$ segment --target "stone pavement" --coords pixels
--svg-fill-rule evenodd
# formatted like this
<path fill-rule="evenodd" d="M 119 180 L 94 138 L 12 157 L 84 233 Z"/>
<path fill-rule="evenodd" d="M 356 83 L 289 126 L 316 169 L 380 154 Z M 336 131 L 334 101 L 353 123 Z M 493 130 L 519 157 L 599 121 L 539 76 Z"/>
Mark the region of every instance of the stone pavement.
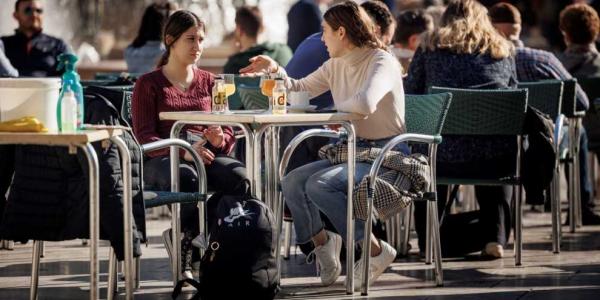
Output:
<path fill-rule="evenodd" d="M 491 261 L 482 261 L 475 255 L 462 259 L 444 259 L 444 287 L 435 287 L 431 266 L 426 266 L 419 258 L 414 248 L 408 258 L 399 258 L 395 262 L 372 288 L 368 299 L 600 299 L 600 226 L 587 226 L 580 229 L 574 234 L 568 233 L 568 228 L 564 227 L 562 253 L 555 255 L 551 253 L 550 226 L 550 217 L 548 213 L 538 213 L 526 212 L 524 220 L 524 251 L 522 267 L 515 267 L 511 248 L 505 250 L 505 258 Z M 88 299 L 88 249 L 78 240 L 46 244 L 46 255 L 42 260 L 39 299 Z M 141 287 L 136 293 L 136 299 L 170 299 L 171 288 L 169 263 L 159 234 L 170 225 L 167 220 L 150 220 L 148 224 L 150 238 L 148 247 L 144 247 L 141 268 Z M 277 298 L 286 299 L 351 299 L 344 294 L 343 275 L 332 287 L 320 288 L 314 265 L 305 264 L 305 256 L 299 252 L 283 263 L 283 289 Z M 29 295 L 29 282 L 32 242 L 25 245 L 17 244 L 13 251 L 0 250 L 0 299 L 27 299 Z M 101 297 L 106 298 L 107 260 L 108 248 L 106 242 L 102 242 L 100 251 L 101 265 Z M 181 300 L 191 297 L 192 290 L 188 290 Z M 417 248 L 414 236 L 410 243 Z M 123 298 L 124 290 L 122 285 L 119 293 Z M 360 294 L 355 294 L 354 298 L 361 299 Z"/>

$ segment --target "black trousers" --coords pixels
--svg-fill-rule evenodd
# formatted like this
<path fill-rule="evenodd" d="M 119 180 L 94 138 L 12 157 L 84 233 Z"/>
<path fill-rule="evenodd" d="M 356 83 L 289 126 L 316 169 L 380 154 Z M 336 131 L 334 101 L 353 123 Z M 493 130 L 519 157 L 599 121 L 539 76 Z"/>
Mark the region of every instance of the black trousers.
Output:
<path fill-rule="evenodd" d="M 207 178 L 207 183 L 209 191 L 219 192 L 232 195 L 242 195 L 246 193 L 249 187 L 243 181 L 248 179 L 245 166 L 237 160 L 231 157 L 224 155 L 218 155 L 211 164 L 205 166 Z M 171 183 L 170 172 L 170 158 L 167 156 L 163 157 L 152 158 L 144 162 L 144 180 L 146 189 L 165 191 L 169 191 Z M 180 192 L 198 192 L 198 176 L 192 163 L 182 161 L 179 166 L 180 176 Z M 181 216 L 182 231 L 190 231 L 195 234 L 198 234 L 198 212 L 196 204 L 181 204 Z"/>
<path fill-rule="evenodd" d="M 512 225 L 510 205 L 512 197 L 512 186 L 475 186 L 475 193 L 480 209 L 476 211 L 443 216 L 446 206 L 447 186 L 437 185 L 438 203 L 438 216 L 442 221 L 440 229 L 440 238 L 443 257 L 463 256 L 469 253 L 482 250 L 488 242 L 497 242 L 505 247 L 508 241 Z M 499 158 L 491 161 L 472 163 L 456 163 L 438 162 L 437 167 L 438 176 L 457 176 L 462 175 L 476 178 L 487 177 L 498 172 L 504 173 L 507 166 L 514 166 L 514 158 Z M 415 202 L 415 225 L 418 236 L 419 249 L 423 252 L 425 251 L 426 232 L 426 202 Z"/>

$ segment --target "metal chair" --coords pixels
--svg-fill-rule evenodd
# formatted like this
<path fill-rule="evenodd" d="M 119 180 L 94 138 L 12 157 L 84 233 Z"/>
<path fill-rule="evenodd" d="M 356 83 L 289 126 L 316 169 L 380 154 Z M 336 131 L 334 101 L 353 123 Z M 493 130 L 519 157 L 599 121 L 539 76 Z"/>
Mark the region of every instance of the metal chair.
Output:
<path fill-rule="evenodd" d="M 436 136 L 440 136 L 442 128 L 437 126 L 441 126 L 443 121 L 434 118 L 441 116 L 445 117 L 451 101 L 451 94 L 432 94 L 428 95 L 405 95 L 405 120 L 407 133 L 422 134 Z M 385 225 L 387 238 L 389 243 L 396 248 L 397 252 L 402 255 L 408 255 L 408 246 L 412 220 L 413 208 L 412 204 L 406 210 L 387 221 Z M 427 231 L 428 236 L 426 246 L 426 263 L 430 265 L 432 261 L 431 257 L 430 244 L 431 239 L 430 222 L 434 216 L 437 218 L 437 213 L 432 217 L 428 206 L 427 211 Z"/>
<path fill-rule="evenodd" d="M 437 204 L 434 191 L 435 181 L 435 163 L 436 147 L 441 141 L 440 135 L 446 113 L 450 104 L 451 94 L 446 93 L 437 95 L 406 96 L 406 124 L 408 131 L 414 132 L 399 135 L 386 144 L 380 156 L 374 163 L 369 174 L 370 184 L 373 184 L 381 164 L 381 160 L 386 153 L 402 142 L 413 142 L 429 144 L 429 161 L 431 168 L 433 182 L 424 200 L 428 200 L 428 223 L 432 233 L 429 237 L 433 238 L 436 266 L 435 264 L 436 284 L 440 287 L 443 283 L 443 279 L 440 242 L 439 235 L 439 226 L 437 218 Z M 279 172 L 281 177 L 285 176 L 287 163 L 296 147 L 304 140 L 310 137 L 317 136 L 337 138 L 341 135 L 337 132 L 323 129 L 311 129 L 303 132 L 291 141 L 285 150 L 281 162 Z M 370 236 L 372 221 L 372 192 L 368 202 L 368 214 L 369 218 L 366 222 L 364 246 L 362 253 L 365 261 L 363 272 L 365 272 L 362 290 L 363 295 L 368 294 L 368 271 L 370 247 Z M 279 209 L 277 219 L 283 220 L 283 209 Z M 279 221 L 277 230 L 280 234 L 283 226 Z M 429 217 L 434 212 L 436 217 Z M 279 201 L 283 201 L 283 197 L 279 197 Z M 280 202 L 278 207 L 283 207 Z M 374 186 L 370 186 L 371 191 Z"/>
<path fill-rule="evenodd" d="M 177 192 L 149 191 L 144 191 L 143 195 L 145 208 L 153 208 L 171 205 L 172 217 L 172 228 L 173 232 L 172 237 L 173 252 L 171 264 L 174 285 L 178 280 L 180 275 L 180 241 L 179 218 L 178 213 L 180 205 L 186 203 L 197 203 L 200 211 L 199 218 L 200 231 L 205 232 L 206 225 L 205 212 L 205 202 L 207 198 L 206 176 L 203 163 L 201 159 L 188 142 L 178 139 L 163 139 L 163 140 L 138 146 L 142 154 L 165 148 L 170 147 L 172 151 L 177 151 L 183 149 L 191 154 L 194 160 L 194 166 L 198 175 L 198 192 L 192 193 Z M 132 86 L 103 86 L 104 92 L 108 92 L 112 91 L 116 93 L 114 97 L 107 98 L 115 107 L 118 111 L 123 122 L 128 126 L 131 124 L 131 110 L 132 90 Z M 111 247 L 109 255 L 108 299 L 112 299 L 117 291 L 117 260 L 115 254 Z M 135 259 L 135 287 L 139 288 L 139 279 L 140 264 L 139 257 Z M 179 176 L 172 176 L 172 181 L 177 179 Z"/>
<path fill-rule="evenodd" d="M 370 234 L 372 226 L 373 202 L 376 178 L 386 153 L 402 142 L 423 143 L 429 145 L 428 154 L 428 160 L 431 172 L 431 182 L 423 200 L 427 201 L 427 234 L 426 251 L 427 255 L 434 255 L 436 283 L 438 287 L 443 285 L 443 275 L 440 236 L 440 228 L 437 213 L 436 174 L 437 145 L 442 142 L 442 131 L 453 95 L 448 93 L 425 95 L 407 95 L 405 99 L 405 113 L 407 132 L 394 138 L 384 146 L 382 152 L 373 163 L 368 176 L 369 189 L 367 207 L 368 209 L 365 232 Z M 361 295 L 367 295 L 369 282 L 370 238 L 369 234 L 364 235 L 362 258 L 364 262 L 363 267 L 363 277 Z"/>
<path fill-rule="evenodd" d="M 569 180 L 568 186 L 569 218 L 569 226 L 570 232 L 574 233 L 577 227 L 582 226 L 582 218 L 581 201 L 579 156 L 580 133 L 580 129 L 582 125 L 582 120 L 585 115 L 585 111 L 578 111 L 576 105 L 576 99 L 577 79 L 563 80 L 564 84 L 561 113 L 565 115 L 568 126 L 568 135 L 569 145 L 568 150 L 561 153 L 560 161 L 567 164 L 570 176 L 573 180 Z"/>
<path fill-rule="evenodd" d="M 551 206 L 552 224 L 552 250 L 555 254 L 560 252 L 561 229 L 560 188 L 560 145 L 562 138 L 561 134 L 565 116 L 561 112 L 562 97 L 564 83 L 559 80 L 545 80 L 547 81 L 529 82 L 523 82 L 518 84 L 518 88 L 523 88 L 528 90 L 528 105 L 537 109 L 544 113 L 548 114 L 554 121 L 555 126 L 554 131 L 555 151 L 556 151 L 554 176 L 549 190 Z"/>
<path fill-rule="evenodd" d="M 488 179 L 474 178 L 448 178 L 438 177 L 437 183 L 444 185 L 490 185 L 494 186 L 503 185 L 514 185 L 513 194 L 515 201 L 514 210 L 515 226 L 514 230 L 515 236 L 515 262 L 517 266 L 521 265 L 522 243 L 522 216 L 521 203 L 522 199 L 521 164 L 523 126 L 525 118 L 527 102 L 527 90 L 523 89 L 509 90 L 478 90 L 437 87 L 431 87 L 430 93 L 451 92 L 453 96 L 452 103 L 445 122 L 443 131 L 443 135 L 485 135 L 514 136 L 517 140 L 516 168 L 514 174 L 509 178 Z"/>

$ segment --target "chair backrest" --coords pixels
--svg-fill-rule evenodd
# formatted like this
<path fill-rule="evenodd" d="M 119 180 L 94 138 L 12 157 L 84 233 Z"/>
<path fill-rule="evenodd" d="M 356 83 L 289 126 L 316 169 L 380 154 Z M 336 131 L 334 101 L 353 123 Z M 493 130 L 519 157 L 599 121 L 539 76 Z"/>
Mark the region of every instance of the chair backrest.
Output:
<path fill-rule="evenodd" d="M 581 115 L 581 112 L 577 112 L 576 107 L 576 95 L 577 79 L 573 79 L 565 80 L 563 82 L 563 88 L 562 107 L 561 111 L 567 118 L 571 118 L 576 117 Z"/>
<path fill-rule="evenodd" d="M 528 90 L 528 105 L 533 107 L 548 115 L 553 119 L 555 119 L 561 111 L 561 107 L 563 90 L 563 82 L 559 80 L 546 80 L 548 81 L 528 82 L 522 82 L 518 84 L 518 88 L 523 88 Z"/>
<path fill-rule="evenodd" d="M 437 87 L 430 87 L 430 93 L 437 93 L 448 92 L 452 93 L 452 102 L 446 117 L 442 133 L 454 135 L 522 135 L 527 103 L 527 90 L 523 89 L 508 89 L 486 90 L 464 89 Z"/>
<path fill-rule="evenodd" d="M 238 88 L 242 104 L 244 108 L 248 110 L 257 109 L 268 109 L 269 107 L 268 98 L 261 93 L 260 87 L 256 86 L 250 86 L 240 85 Z"/>
<path fill-rule="evenodd" d="M 452 95 L 451 93 L 443 93 L 439 94 L 417 95 L 405 95 L 405 119 L 407 131 L 408 133 L 412 133 L 430 135 L 437 137 L 441 136 L 442 130 L 447 113 L 451 103 Z"/>
<path fill-rule="evenodd" d="M 235 75 L 234 79 L 236 88 L 236 90 L 234 94 L 228 97 L 229 110 L 237 110 L 242 108 L 241 96 L 239 90 L 240 86 L 253 87 L 259 87 L 260 77 L 249 77 L 245 76 Z"/>
<path fill-rule="evenodd" d="M 131 108 L 131 104 L 133 91 L 133 85 L 119 86 L 99 86 L 91 85 L 84 88 L 84 93 L 90 93 L 99 94 L 103 96 L 109 100 L 115 107 L 118 110 L 121 117 L 130 126 L 132 126 Z"/>

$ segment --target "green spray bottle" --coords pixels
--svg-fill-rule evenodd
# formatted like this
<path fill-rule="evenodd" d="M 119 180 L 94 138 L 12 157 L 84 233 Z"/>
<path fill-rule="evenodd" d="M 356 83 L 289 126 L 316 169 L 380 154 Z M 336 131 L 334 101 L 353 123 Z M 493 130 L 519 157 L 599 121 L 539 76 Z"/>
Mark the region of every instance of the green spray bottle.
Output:
<path fill-rule="evenodd" d="M 77 130 L 82 129 L 83 124 L 84 112 L 83 89 L 80 80 L 80 76 L 75 70 L 75 66 L 78 59 L 76 55 L 69 53 L 63 53 L 58 56 L 58 70 L 64 70 L 65 71 L 62 77 L 62 86 L 57 107 L 57 121 L 59 130 L 62 131 L 61 124 L 63 123 L 61 115 L 62 111 L 62 100 L 65 93 L 67 91 L 73 92 L 77 101 L 78 110 L 77 111 Z"/>

